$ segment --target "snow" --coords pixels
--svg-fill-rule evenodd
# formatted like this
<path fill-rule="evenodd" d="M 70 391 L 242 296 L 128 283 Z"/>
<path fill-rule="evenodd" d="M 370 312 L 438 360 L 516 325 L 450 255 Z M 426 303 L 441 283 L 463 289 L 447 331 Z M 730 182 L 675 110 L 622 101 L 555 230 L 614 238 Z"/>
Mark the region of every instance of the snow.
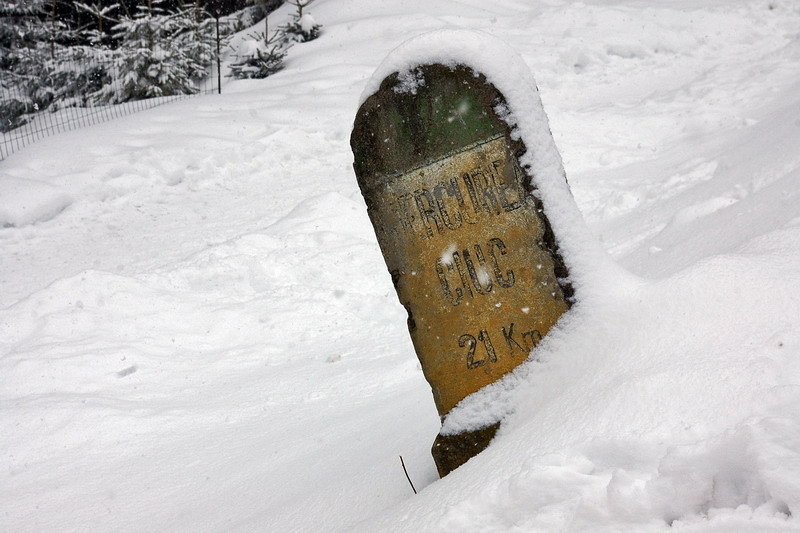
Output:
<path fill-rule="evenodd" d="M 259 51 L 262 52 L 266 52 L 266 46 L 263 40 L 251 39 L 246 40 L 242 40 L 237 47 L 236 58 L 242 58 L 255 57 Z"/>
<path fill-rule="evenodd" d="M 308 13 L 304 13 L 299 19 L 299 23 L 302 31 L 307 33 L 312 31 L 317 24 L 314 18 Z"/>
<path fill-rule="evenodd" d="M 798 531 L 800 505 L 800 155 L 800 7 L 791 0 L 616 0 L 523 2 L 316 0 L 313 15 L 326 29 L 319 39 L 290 48 L 285 70 L 265 80 L 227 81 L 222 94 L 198 97 L 39 141 L 0 162 L 0 526 L 1 531 L 438 531 L 757 532 Z M 531 77 L 499 66 L 522 62 L 533 71 L 575 202 L 555 178 L 562 164 L 557 152 L 544 145 L 545 163 L 530 160 L 574 271 L 577 303 L 525 364 L 507 379 L 465 401 L 446 423 L 458 428 L 503 417 L 501 431 L 488 450 L 439 481 L 428 449 L 441 426 L 353 175 L 348 141 L 360 94 L 374 85 L 372 74 L 409 36 L 473 29 L 502 39 L 522 59 L 473 57 L 503 87 L 522 138 L 543 139 Z M 439 41 L 425 54 L 466 54 L 470 44 Z M 397 456 L 401 454 L 419 494 L 412 494 Z M 269 22 L 278 25 L 293 11 L 285 5 Z"/>
<path fill-rule="evenodd" d="M 8 177 L 0 180 L 0 227 L 24 226 L 52 219 L 72 203 L 71 197 L 57 187 L 50 184 L 32 179 L 20 179 Z"/>

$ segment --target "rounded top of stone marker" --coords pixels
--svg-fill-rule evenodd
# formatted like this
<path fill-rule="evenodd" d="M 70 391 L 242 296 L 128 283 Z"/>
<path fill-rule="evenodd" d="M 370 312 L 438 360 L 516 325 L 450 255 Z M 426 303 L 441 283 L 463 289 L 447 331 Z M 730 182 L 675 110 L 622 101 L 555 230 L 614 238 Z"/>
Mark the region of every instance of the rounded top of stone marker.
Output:
<path fill-rule="evenodd" d="M 507 138 L 515 153 L 520 154 L 526 150 L 521 142 L 512 140 L 510 127 L 502 119 L 506 109 L 504 98 L 484 76 L 465 66 L 422 65 L 404 73 L 392 73 L 384 79 L 379 89 L 363 103 L 356 117 L 351 138 L 351 145 L 355 156 L 354 167 L 360 186 L 365 193 L 375 185 L 393 179 L 398 175 L 446 157 L 471 145 L 502 136 Z"/>
<path fill-rule="evenodd" d="M 486 75 L 492 84 L 496 79 L 515 77 L 521 82 L 535 83 L 528 67 L 522 59 L 507 43 L 485 32 L 455 29 L 444 29 L 425 33 L 407 40 L 391 51 L 374 72 L 361 95 L 359 105 L 363 104 L 371 95 L 378 91 L 385 78 L 397 72 L 401 79 L 411 79 L 408 74 L 419 66 L 436 64 L 451 67 L 461 66 L 470 68 L 476 72 Z M 505 94 L 504 88 L 497 86 Z"/>

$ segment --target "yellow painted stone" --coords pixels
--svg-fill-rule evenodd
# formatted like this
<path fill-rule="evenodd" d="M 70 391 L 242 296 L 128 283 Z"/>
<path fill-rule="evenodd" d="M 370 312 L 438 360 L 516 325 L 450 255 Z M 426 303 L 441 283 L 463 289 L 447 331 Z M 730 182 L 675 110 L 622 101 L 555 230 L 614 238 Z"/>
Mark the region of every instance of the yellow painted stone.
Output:
<path fill-rule="evenodd" d="M 567 268 L 558 251 L 558 244 L 530 178 L 518 161 L 528 149 L 502 118 L 510 111 L 502 94 L 480 74 L 464 66 L 423 65 L 412 72 L 388 76 L 358 110 L 351 138 L 356 176 L 399 299 L 408 311 L 408 327 L 424 373 L 430 385 L 439 414 L 443 417 L 465 397 L 500 378 L 522 363 L 570 305 L 572 294 Z M 442 477 L 488 446 L 499 424 L 455 435 L 438 435 L 431 452 Z"/>
<path fill-rule="evenodd" d="M 440 416 L 448 413 L 462 398 L 493 382 L 522 362 L 568 307 L 554 272 L 553 258 L 542 244 L 545 229 L 532 196 L 523 185 L 524 175 L 501 134 L 399 175 L 373 181 L 377 190 L 364 191 L 372 198 L 370 214 L 399 298 L 409 313 L 409 328 L 418 357 L 431 388 Z"/>

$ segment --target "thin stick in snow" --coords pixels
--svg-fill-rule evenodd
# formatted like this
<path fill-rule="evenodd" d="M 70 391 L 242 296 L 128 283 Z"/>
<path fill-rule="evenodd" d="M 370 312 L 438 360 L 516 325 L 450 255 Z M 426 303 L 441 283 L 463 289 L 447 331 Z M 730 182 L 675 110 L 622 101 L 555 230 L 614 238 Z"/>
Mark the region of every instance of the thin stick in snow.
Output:
<path fill-rule="evenodd" d="M 402 466 L 407 479 L 415 495 L 417 492 L 411 480 L 404 463 L 402 456 L 399 456 L 401 463 Z"/>

